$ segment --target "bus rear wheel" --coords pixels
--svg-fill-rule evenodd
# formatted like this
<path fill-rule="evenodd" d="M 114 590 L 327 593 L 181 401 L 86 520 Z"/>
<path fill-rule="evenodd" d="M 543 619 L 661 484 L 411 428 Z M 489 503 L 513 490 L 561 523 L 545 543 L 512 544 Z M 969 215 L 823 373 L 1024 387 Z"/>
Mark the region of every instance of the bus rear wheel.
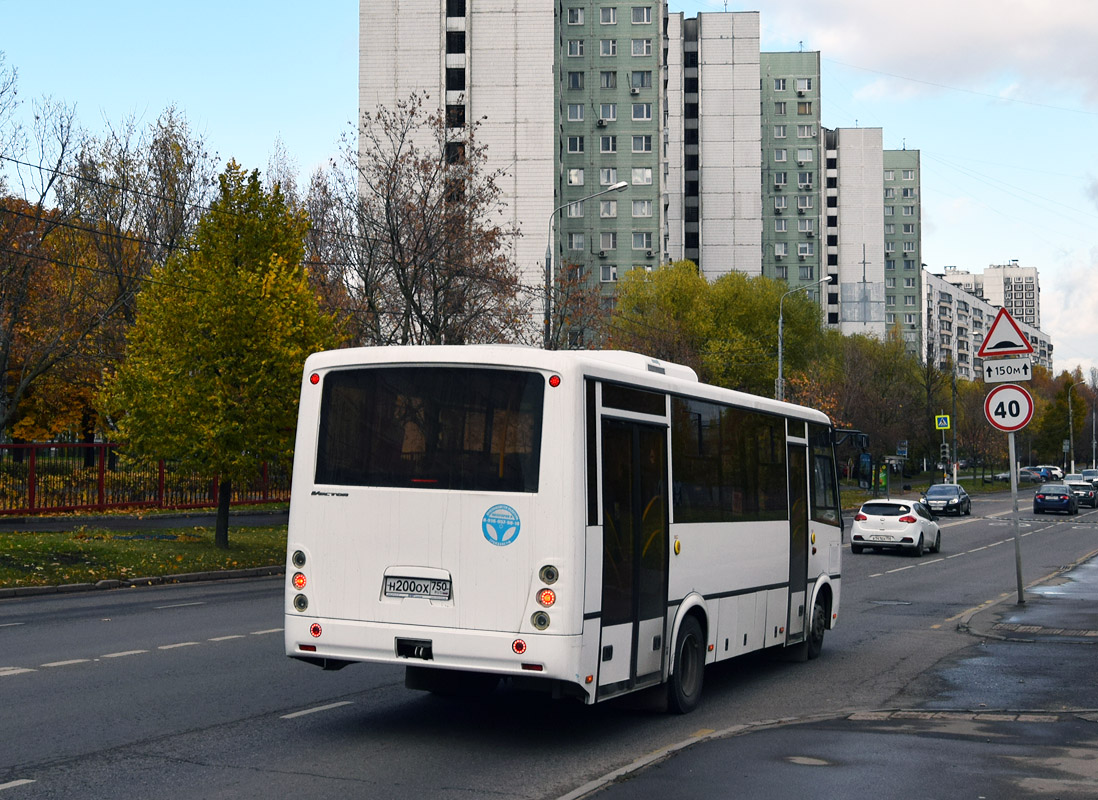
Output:
<path fill-rule="evenodd" d="M 826 626 L 826 616 L 827 612 L 823 599 L 817 598 L 814 605 L 807 644 L 806 654 L 808 659 L 818 658 L 822 650 Z"/>
<path fill-rule="evenodd" d="M 705 643 L 700 624 L 694 616 L 690 615 L 683 619 L 676 642 L 672 672 L 668 687 L 668 706 L 671 711 L 677 714 L 689 713 L 696 708 L 700 701 L 703 685 L 705 657 Z"/>

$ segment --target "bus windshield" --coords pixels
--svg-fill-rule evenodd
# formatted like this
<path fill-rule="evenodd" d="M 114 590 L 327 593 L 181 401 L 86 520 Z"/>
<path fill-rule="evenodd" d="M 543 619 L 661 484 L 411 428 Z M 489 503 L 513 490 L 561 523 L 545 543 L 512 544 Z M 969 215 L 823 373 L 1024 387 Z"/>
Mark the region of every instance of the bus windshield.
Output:
<path fill-rule="evenodd" d="M 544 379 L 539 373 L 488 368 L 431 366 L 402 366 L 336 370 L 324 377 L 315 478 L 316 484 L 478 491 L 537 492 L 539 479 Z"/>

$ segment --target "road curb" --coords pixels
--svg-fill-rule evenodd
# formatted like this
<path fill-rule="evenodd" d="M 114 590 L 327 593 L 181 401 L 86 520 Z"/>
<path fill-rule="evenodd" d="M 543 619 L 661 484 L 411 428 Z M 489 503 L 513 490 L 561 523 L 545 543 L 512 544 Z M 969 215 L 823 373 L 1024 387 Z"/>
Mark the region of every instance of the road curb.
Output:
<path fill-rule="evenodd" d="M 0 588 L 0 599 L 107 590 L 223 580 L 264 577 L 285 574 L 285 565 L 271 565 L 273 566 L 146 577 L 123 580 L 103 580 L 96 583 L 85 583 L 48 586 L 33 586 Z"/>

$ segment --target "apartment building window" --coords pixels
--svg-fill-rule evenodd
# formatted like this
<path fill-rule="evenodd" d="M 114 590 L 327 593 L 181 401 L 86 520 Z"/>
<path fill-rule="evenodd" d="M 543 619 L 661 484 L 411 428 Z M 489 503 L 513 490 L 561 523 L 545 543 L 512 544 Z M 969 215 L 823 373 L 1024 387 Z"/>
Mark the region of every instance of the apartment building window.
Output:
<path fill-rule="evenodd" d="M 465 106 L 461 104 L 451 104 L 446 106 L 446 123 L 448 128 L 460 128 L 465 126 Z"/>
<path fill-rule="evenodd" d="M 652 135 L 634 135 L 632 138 L 632 152 L 637 153 L 648 153 L 652 152 Z"/>
<path fill-rule="evenodd" d="M 446 89 L 449 91 L 463 91 L 465 88 L 465 68 L 451 67 L 453 68 L 446 68 Z"/>
<path fill-rule="evenodd" d="M 884 190 L 884 197 L 886 200 L 895 198 L 895 189 L 891 187 L 886 187 Z"/>
<path fill-rule="evenodd" d="M 812 82 L 811 78 L 796 78 L 796 90 L 799 92 L 811 91 L 812 87 Z"/>
<path fill-rule="evenodd" d="M 774 221 L 774 233 L 782 233 L 787 232 L 788 228 L 788 220 L 784 218 L 776 218 Z"/>
<path fill-rule="evenodd" d="M 464 17 L 466 14 L 466 4 L 465 0 L 447 0 L 446 7 L 446 17 Z"/>
<path fill-rule="evenodd" d="M 813 208 L 813 198 L 810 196 L 802 195 L 798 197 L 798 209 L 805 210 Z"/>
<path fill-rule="evenodd" d="M 631 72 L 631 87 L 636 88 L 651 88 L 652 84 L 652 72 L 647 70 L 639 70 Z"/>
<path fill-rule="evenodd" d="M 890 271 L 896 269 L 896 261 L 893 259 L 885 259 L 885 269 Z"/>
<path fill-rule="evenodd" d="M 916 307 L 916 296 L 912 295 L 904 295 L 904 307 Z"/>
<path fill-rule="evenodd" d="M 466 40 L 464 31 L 448 31 L 446 34 L 446 54 L 465 54 L 465 44 Z"/>
<path fill-rule="evenodd" d="M 807 115 L 811 116 L 813 112 L 812 109 L 812 101 L 799 101 L 797 104 L 797 111 L 798 115 Z"/>
<path fill-rule="evenodd" d="M 618 278 L 617 275 L 617 269 L 616 265 L 608 264 L 601 265 L 601 282 L 616 282 Z"/>
<path fill-rule="evenodd" d="M 783 171 L 773 173 L 774 182 L 775 186 L 785 186 L 787 183 L 787 173 Z"/>
<path fill-rule="evenodd" d="M 798 125 L 798 138 L 813 138 L 815 134 L 812 125 Z"/>
<path fill-rule="evenodd" d="M 902 180 L 907 181 L 911 181 L 915 179 L 915 171 L 912 169 L 903 169 L 902 172 Z"/>
<path fill-rule="evenodd" d="M 889 217 L 894 215 L 894 207 L 887 205 L 883 207 L 883 212 L 885 217 Z"/>
<path fill-rule="evenodd" d="M 605 135 L 600 137 L 600 153 L 617 153 L 616 140 L 616 135 Z"/>
<path fill-rule="evenodd" d="M 904 320 L 905 324 L 913 325 L 916 324 L 916 315 L 908 313 L 904 315 Z"/>
<path fill-rule="evenodd" d="M 915 277 L 904 277 L 904 289 L 911 289 L 916 288 L 915 281 Z"/>
<path fill-rule="evenodd" d="M 612 185 L 617 182 L 617 169 L 613 167 L 609 168 L 600 168 L 600 185 L 605 186 Z"/>
<path fill-rule="evenodd" d="M 617 232 L 604 232 L 606 231 L 600 233 L 600 250 L 605 251 L 615 250 L 617 242 Z"/>
<path fill-rule="evenodd" d="M 798 186 L 801 188 L 810 188 L 813 184 L 813 173 L 811 172 L 801 171 L 803 172 L 798 172 Z"/>
<path fill-rule="evenodd" d="M 780 101 L 775 103 L 775 109 L 774 113 L 778 116 L 782 116 L 786 115 L 786 101 Z"/>
<path fill-rule="evenodd" d="M 914 206 L 902 206 L 902 216 L 914 216 L 914 212 L 915 210 Z"/>
<path fill-rule="evenodd" d="M 577 233 L 568 233 L 568 250 L 579 250 L 581 251 L 585 249 L 584 236 L 582 232 Z"/>
<path fill-rule="evenodd" d="M 580 39 L 581 40 L 569 40 L 567 43 L 567 53 L 568 57 L 582 57 L 584 54 L 584 40 Z"/>
<path fill-rule="evenodd" d="M 884 172 L 884 181 L 891 181 L 895 180 L 895 171 L 891 169 L 886 169 Z"/>
<path fill-rule="evenodd" d="M 584 8 L 569 8 L 567 11 L 567 24 L 572 25 L 582 25 L 584 21 Z"/>
<path fill-rule="evenodd" d="M 896 277 L 886 277 L 885 282 L 886 288 L 891 289 L 896 288 Z"/>
<path fill-rule="evenodd" d="M 799 269 L 799 277 L 801 281 L 809 281 L 814 280 L 814 266 L 808 265 L 802 265 Z M 808 292 L 809 295 L 814 296 L 814 292 Z"/>
<path fill-rule="evenodd" d="M 896 315 L 893 313 L 887 313 L 886 316 L 886 324 L 890 326 L 895 323 Z"/>
<path fill-rule="evenodd" d="M 902 197 L 906 199 L 913 199 L 917 196 L 914 188 L 908 188 L 906 187 L 902 189 Z"/>
<path fill-rule="evenodd" d="M 903 223 L 903 233 L 906 235 L 911 235 L 915 234 L 915 223 Z"/>
<path fill-rule="evenodd" d="M 584 153 L 584 136 L 567 136 L 567 151 L 570 153 Z"/>
<path fill-rule="evenodd" d="M 787 125 L 775 125 L 774 130 L 773 137 L 779 139 L 786 138 L 787 134 Z"/>
<path fill-rule="evenodd" d="M 570 203 L 567 207 L 567 216 L 571 218 L 582 218 L 584 215 L 584 201 L 577 201 L 579 202 Z"/>
<path fill-rule="evenodd" d="M 632 106 L 632 119 L 635 121 L 648 121 L 652 119 L 652 103 L 634 103 Z"/>
<path fill-rule="evenodd" d="M 780 258 L 784 257 L 788 255 L 788 243 L 783 242 L 779 242 L 774 244 L 774 255 Z"/>
<path fill-rule="evenodd" d="M 896 227 L 894 223 L 887 223 L 884 228 L 885 235 L 895 235 L 895 227 Z"/>
<path fill-rule="evenodd" d="M 600 200 L 600 218 L 617 218 L 617 200 Z"/>
<path fill-rule="evenodd" d="M 785 162 L 787 159 L 787 150 L 784 148 L 776 148 L 774 151 L 774 162 Z"/>
<path fill-rule="evenodd" d="M 570 186 L 584 186 L 584 168 L 573 168 L 568 170 L 568 174 L 567 179 Z"/>
<path fill-rule="evenodd" d="M 886 307 L 895 307 L 896 303 L 896 299 L 894 295 L 887 295 L 886 298 Z"/>
<path fill-rule="evenodd" d="M 600 9 L 600 24 L 606 25 L 609 24 L 616 24 L 616 7 L 604 7 Z"/>
<path fill-rule="evenodd" d="M 895 242 L 885 242 L 885 254 L 893 254 L 895 251 Z"/>
<path fill-rule="evenodd" d="M 810 233 L 814 232 L 814 219 L 800 218 L 798 221 L 798 230 L 802 233 Z"/>
<path fill-rule="evenodd" d="M 648 24 L 652 22 L 651 7 L 645 6 L 640 7 L 632 7 L 632 24 Z"/>
<path fill-rule="evenodd" d="M 632 56 L 652 56 L 652 39 L 631 39 L 631 50 Z"/>
<path fill-rule="evenodd" d="M 568 104 L 567 111 L 567 117 L 569 122 L 582 122 L 584 118 L 584 104 Z"/>
<path fill-rule="evenodd" d="M 786 91 L 786 78 L 774 78 L 774 91 Z"/>
<path fill-rule="evenodd" d="M 569 89 L 574 90 L 582 90 L 584 87 L 584 73 L 581 71 L 571 71 L 567 73 L 567 84 Z"/>
<path fill-rule="evenodd" d="M 602 103 L 600 106 L 600 118 L 606 121 L 616 121 L 616 113 L 617 103 Z"/>
<path fill-rule="evenodd" d="M 615 56 L 617 55 L 617 39 L 602 39 L 600 42 L 600 56 L 606 57 Z"/>
<path fill-rule="evenodd" d="M 632 250 L 652 250 L 652 232 L 646 232 L 634 231 L 632 234 Z"/>
<path fill-rule="evenodd" d="M 653 205 L 651 200 L 632 200 L 632 215 L 634 218 L 641 217 L 651 217 Z"/>
<path fill-rule="evenodd" d="M 798 245 L 798 256 L 809 257 L 814 255 L 814 242 L 800 242 Z"/>
<path fill-rule="evenodd" d="M 617 73 L 614 71 L 600 71 L 600 88 L 605 89 L 617 89 Z"/>

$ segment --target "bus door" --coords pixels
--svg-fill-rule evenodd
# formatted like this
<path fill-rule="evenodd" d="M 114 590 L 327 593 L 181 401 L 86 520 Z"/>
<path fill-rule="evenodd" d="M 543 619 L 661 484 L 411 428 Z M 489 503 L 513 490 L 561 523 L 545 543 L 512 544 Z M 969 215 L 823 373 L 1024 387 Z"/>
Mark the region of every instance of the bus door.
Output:
<path fill-rule="evenodd" d="M 603 551 L 599 693 L 601 698 L 662 680 L 668 567 L 667 427 L 603 417 L 602 421 Z"/>
<path fill-rule="evenodd" d="M 804 637 L 807 606 L 806 590 L 808 565 L 809 535 L 808 483 L 807 470 L 807 446 L 791 443 L 788 448 L 790 531 L 789 610 L 787 629 L 787 641 L 792 642 L 800 641 Z"/>

